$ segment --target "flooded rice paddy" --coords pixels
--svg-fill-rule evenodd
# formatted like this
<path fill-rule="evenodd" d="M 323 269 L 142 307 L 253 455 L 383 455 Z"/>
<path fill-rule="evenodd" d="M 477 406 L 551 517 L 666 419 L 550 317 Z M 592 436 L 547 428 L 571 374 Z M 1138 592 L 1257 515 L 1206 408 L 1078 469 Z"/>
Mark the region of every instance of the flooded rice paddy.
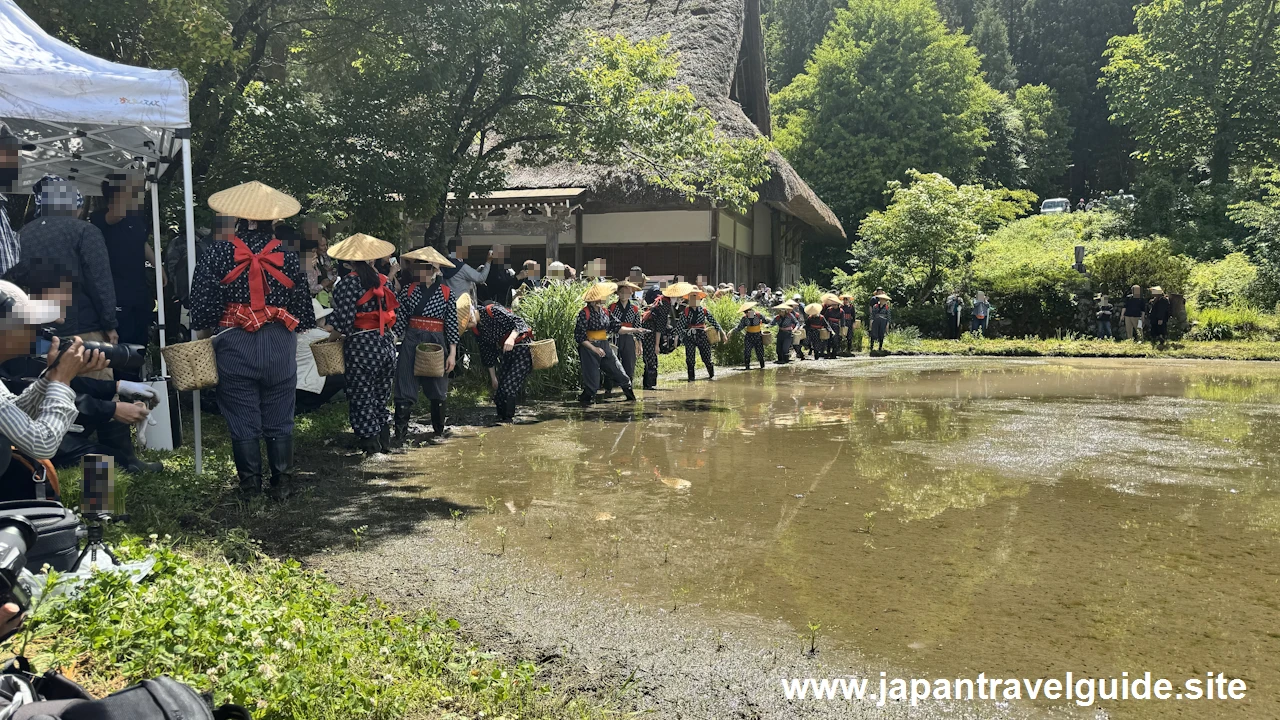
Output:
<path fill-rule="evenodd" d="M 1217 671 L 1249 683 L 1245 703 L 1100 703 L 1114 717 L 1280 717 L 1280 365 L 1153 360 L 850 360 L 822 370 L 794 365 L 649 393 L 635 413 L 622 404 L 546 414 L 539 422 L 492 429 L 411 454 L 434 494 L 476 509 L 465 521 L 495 551 L 518 552 L 594 590 L 650 606 L 685 607 L 715 617 L 781 618 L 797 630 L 777 643 L 798 652 L 807 623 L 821 623 L 816 646 L 827 654 L 848 651 L 920 677 L 992 676 L 1029 678 L 1150 672 L 1176 681 Z"/>

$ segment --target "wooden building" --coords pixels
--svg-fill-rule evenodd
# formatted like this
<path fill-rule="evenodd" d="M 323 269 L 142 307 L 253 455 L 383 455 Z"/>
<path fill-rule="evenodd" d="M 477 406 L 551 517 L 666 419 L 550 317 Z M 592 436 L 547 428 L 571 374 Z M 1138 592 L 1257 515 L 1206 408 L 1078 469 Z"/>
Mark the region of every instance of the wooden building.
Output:
<path fill-rule="evenodd" d="M 769 156 L 773 176 L 759 188 L 760 200 L 745 214 L 689 203 L 683 198 L 645 183 L 643 178 L 616 168 L 573 165 L 511 169 L 508 189 L 467 202 L 465 220 L 455 230 L 469 243 L 500 243 L 509 246 L 514 264 L 530 259 L 546 263 L 556 259 L 581 269 L 592 258 L 605 258 L 610 276 L 624 276 L 630 266 L 641 265 L 649 276 L 707 276 L 712 282 L 788 284 L 799 277 L 801 245 L 814 235 L 845 236 L 839 220 L 776 151 Z M 582 17 L 583 25 L 608 34 L 620 32 L 635 41 L 670 34 L 669 48 L 680 53 L 679 83 L 687 86 L 730 136 L 747 137 L 771 134 L 759 0 L 592 0 Z"/>

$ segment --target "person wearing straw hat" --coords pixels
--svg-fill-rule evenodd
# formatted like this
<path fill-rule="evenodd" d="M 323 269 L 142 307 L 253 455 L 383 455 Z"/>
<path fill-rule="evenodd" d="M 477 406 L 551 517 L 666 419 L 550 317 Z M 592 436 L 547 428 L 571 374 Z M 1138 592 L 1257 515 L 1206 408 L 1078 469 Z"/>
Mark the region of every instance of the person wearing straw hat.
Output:
<path fill-rule="evenodd" d="M 664 338 L 671 338 L 672 300 L 656 287 L 644 292 L 648 305 L 641 317 L 641 327 L 649 331 L 641 336 L 642 352 L 644 361 L 643 388 L 647 390 L 657 389 L 659 353 L 662 348 Z"/>
<path fill-rule="evenodd" d="M 845 329 L 844 344 L 846 352 L 853 354 L 853 328 L 856 317 L 856 309 L 853 296 L 847 293 L 840 295 L 842 317 L 841 324 Z"/>
<path fill-rule="evenodd" d="M 754 350 L 762 370 L 765 366 L 764 353 L 763 330 L 768 321 L 765 317 L 757 312 L 758 303 L 754 301 L 747 301 L 740 306 L 740 311 L 744 314 L 734 332 L 744 332 L 744 370 L 750 370 L 750 355 Z"/>
<path fill-rule="evenodd" d="M 530 345 L 534 339 L 534 333 L 525 320 L 500 304 L 490 301 L 473 311 L 475 321 L 470 330 L 476 336 L 482 362 L 489 372 L 495 407 L 500 422 L 514 423 L 517 402 L 525 382 L 533 367 Z"/>
<path fill-rule="evenodd" d="M 823 306 L 819 303 L 812 303 L 804 306 L 805 321 L 804 325 L 806 339 L 815 359 L 821 359 L 825 343 L 821 338 L 820 332 L 825 329 L 830 332 L 831 328 L 827 318 L 822 314 Z"/>
<path fill-rule="evenodd" d="M 805 319 L 799 301 L 792 299 L 781 303 L 789 308 L 789 314 L 792 321 L 792 340 L 791 347 L 794 351 L 798 360 L 802 361 L 806 359 L 803 349 L 803 344 L 807 343 L 804 332 Z M 801 297 L 797 294 L 796 298 Z"/>
<path fill-rule="evenodd" d="M 575 322 L 574 337 L 580 361 L 583 390 L 578 399 L 584 405 L 592 404 L 599 389 L 601 372 L 607 373 L 622 389 L 628 400 L 635 401 L 631 378 L 624 371 L 608 339 L 611 331 L 621 335 L 631 335 L 645 332 L 635 327 L 624 328 L 603 304 L 617 290 L 617 284 L 612 282 L 598 282 L 588 289 L 583 296 L 586 305 L 578 314 Z"/>
<path fill-rule="evenodd" d="M 328 253 L 333 259 L 349 262 L 354 271 L 337 281 L 332 296 L 332 325 L 343 337 L 343 358 L 345 370 L 350 424 L 358 439 L 358 446 L 367 456 L 390 451 L 390 433 L 392 417 L 386 406 L 396 368 L 396 352 L 394 337 L 399 301 L 389 285 L 386 277 L 375 269 L 374 262 L 392 254 L 396 248 L 390 243 L 365 234 L 356 234 L 330 247 Z"/>
<path fill-rule="evenodd" d="M 1171 303 L 1160 286 L 1153 286 L 1149 290 L 1152 297 L 1147 312 L 1147 318 L 1149 322 L 1148 337 L 1152 342 L 1164 343 L 1167 339 L 1169 322 L 1171 315 Z"/>
<path fill-rule="evenodd" d="M 668 297 L 683 297 L 682 306 L 676 314 L 676 330 L 685 346 L 688 381 L 694 381 L 696 365 L 695 351 L 700 354 L 710 379 L 714 379 L 714 367 L 710 341 L 705 331 L 708 324 L 721 334 L 722 342 L 724 331 L 714 317 L 699 303 L 707 297 L 707 293 L 688 283 L 681 282 L 668 287 L 663 293 Z"/>
<path fill-rule="evenodd" d="M 266 443 L 272 498 L 285 499 L 293 492 L 293 435 L 297 370 L 297 333 L 315 327 L 314 312 L 305 276 L 297 253 L 282 250 L 273 230 L 273 222 L 296 215 L 301 208 L 295 198 L 255 181 L 213 194 L 207 204 L 220 215 L 236 218 L 235 233 L 227 241 L 212 244 L 198 260 L 190 297 L 192 329 L 204 333 L 216 330 L 214 347 L 219 379 L 216 396 L 220 412 L 227 420 L 242 497 L 262 490 L 261 439 Z"/>
<path fill-rule="evenodd" d="M 794 335 L 798 326 L 791 306 L 783 302 L 770 308 L 775 314 L 771 324 L 778 329 L 775 341 L 775 350 L 776 354 L 775 363 L 780 364 L 786 364 L 790 362 L 790 357 L 794 340 Z"/>
<path fill-rule="evenodd" d="M 835 359 L 838 355 L 840 339 L 840 334 L 839 330 L 843 323 L 843 312 L 840 299 L 835 293 L 824 293 L 821 297 L 822 315 L 828 322 L 830 329 L 830 335 L 824 347 L 826 358 Z"/>
<path fill-rule="evenodd" d="M 615 329 L 611 334 L 611 340 L 617 348 L 618 359 L 627 378 L 633 378 L 637 357 L 636 347 L 638 338 L 623 336 L 622 329 L 641 329 L 642 319 L 640 305 L 632 300 L 635 292 L 641 290 L 640 285 L 629 279 L 617 284 L 617 300 L 607 308 L 615 323 Z M 604 381 L 606 396 L 612 392 L 612 377 L 606 374 Z M 642 331 L 641 337 L 649 333 Z"/>
<path fill-rule="evenodd" d="M 883 344 L 891 318 L 891 306 L 889 296 L 882 291 L 873 296 L 874 303 L 870 306 L 870 324 L 869 328 L 870 344 L 873 349 L 878 342 L 880 352 L 883 352 Z"/>
<path fill-rule="evenodd" d="M 409 281 L 402 285 L 398 297 L 400 306 L 396 323 L 396 335 L 401 338 L 394 388 L 394 419 L 396 442 L 402 445 L 407 441 L 409 420 L 420 388 L 429 401 L 433 432 L 436 439 L 445 438 L 447 431 L 444 415 L 449 386 L 449 374 L 455 367 L 459 333 L 457 299 L 443 280 L 442 267 L 452 267 L 451 262 L 429 245 L 401 256 L 402 277 Z M 442 377 L 417 377 L 414 373 L 416 349 L 421 342 L 441 345 L 444 351 L 444 373 Z"/>

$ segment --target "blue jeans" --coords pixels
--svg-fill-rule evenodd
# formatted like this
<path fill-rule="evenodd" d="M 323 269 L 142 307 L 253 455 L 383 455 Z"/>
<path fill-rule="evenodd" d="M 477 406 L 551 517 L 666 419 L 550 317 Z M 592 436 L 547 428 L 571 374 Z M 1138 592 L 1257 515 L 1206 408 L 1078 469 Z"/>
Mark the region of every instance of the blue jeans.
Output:
<path fill-rule="evenodd" d="M 1113 338 L 1111 322 L 1110 320 L 1097 320 L 1097 334 L 1098 338 Z"/>

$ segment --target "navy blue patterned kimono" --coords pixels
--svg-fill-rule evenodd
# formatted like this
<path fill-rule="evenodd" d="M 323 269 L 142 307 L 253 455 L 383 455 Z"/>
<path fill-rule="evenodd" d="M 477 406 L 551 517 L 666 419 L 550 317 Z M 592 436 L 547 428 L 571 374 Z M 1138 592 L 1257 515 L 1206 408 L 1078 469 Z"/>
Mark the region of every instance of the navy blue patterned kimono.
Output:
<path fill-rule="evenodd" d="M 386 277 L 379 274 L 379 288 L 366 289 L 357 275 L 353 273 L 337 281 L 332 296 L 331 324 L 344 337 L 343 354 L 350 423 L 355 434 L 362 439 L 377 436 L 391 421 L 391 413 L 387 406 L 396 365 L 396 350 L 394 342 L 397 300 L 391 288 L 386 285 Z"/>
<path fill-rule="evenodd" d="M 659 334 L 671 335 L 671 323 L 672 307 L 671 300 L 658 293 L 648 308 L 642 313 L 640 326 L 651 331 L 641 337 L 644 362 L 643 385 L 647 390 L 656 387 L 658 374 Z"/>
<path fill-rule="evenodd" d="M 764 353 L 763 330 L 769 323 L 768 319 L 757 312 L 753 315 L 745 315 L 740 321 L 736 329 L 744 333 L 744 364 L 749 370 L 751 353 L 754 351 L 762 368 L 764 367 Z"/>
<path fill-rule="evenodd" d="M 395 404 L 416 404 L 419 386 L 429 400 L 443 401 L 447 399 L 449 385 L 447 376 L 438 378 L 418 377 L 413 374 L 417 346 L 421 343 L 441 344 L 446 358 L 452 347 L 456 347 L 459 340 L 456 300 L 437 274 L 437 280 L 429 286 L 414 282 L 404 285 L 397 294 L 399 301 L 395 333 L 401 339 L 394 386 Z"/>
<path fill-rule="evenodd" d="M 601 372 L 607 373 L 619 386 L 630 389 L 632 380 L 624 373 L 609 341 L 609 335 L 616 332 L 621 326 L 618 320 L 606 309 L 587 304 L 578 314 L 575 323 L 574 339 L 581 365 L 581 373 L 584 395 L 594 396 L 599 389 Z M 604 357 L 599 356 L 585 345 L 585 342 L 604 351 Z"/>
<path fill-rule="evenodd" d="M 636 345 L 637 336 L 631 335 L 623 335 L 615 330 L 611 338 L 617 348 L 618 359 L 627 378 L 633 378 L 637 358 Z M 608 309 L 616 322 L 619 330 L 624 327 L 635 328 L 642 327 L 642 316 L 639 304 L 632 300 L 624 304 L 619 301 L 610 305 Z"/>
<path fill-rule="evenodd" d="M 486 368 L 497 368 L 498 386 L 494 394 L 494 401 L 499 417 L 509 421 L 513 419 L 516 402 L 526 380 L 533 367 L 529 344 L 533 339 L 533 333 L 525 321 L 510 310 L 497 303 L 491 302 L 478 309 L 478 323 L 472 330 L 477 337 L 482 362 Z M 512 351 L 504 353 L 502 349 L 506 339 L 513 332 L 517 333 L 516 343 Z"/>
<path fill-rule="evenodd" d="M 710 376 L 714 378 L 714 366 L 711 350 L 711 344 L 704 329 L 709 325 L 723 334 L 723 329 L 709 312 L 701 305 L 680 307 L 676 314 L 676 328 L 686 347 L 686 365 L 690 379 L 693 378 L 696 366 L 695 349 L 701 356 L 704 365 L 708 370 Z"/>

